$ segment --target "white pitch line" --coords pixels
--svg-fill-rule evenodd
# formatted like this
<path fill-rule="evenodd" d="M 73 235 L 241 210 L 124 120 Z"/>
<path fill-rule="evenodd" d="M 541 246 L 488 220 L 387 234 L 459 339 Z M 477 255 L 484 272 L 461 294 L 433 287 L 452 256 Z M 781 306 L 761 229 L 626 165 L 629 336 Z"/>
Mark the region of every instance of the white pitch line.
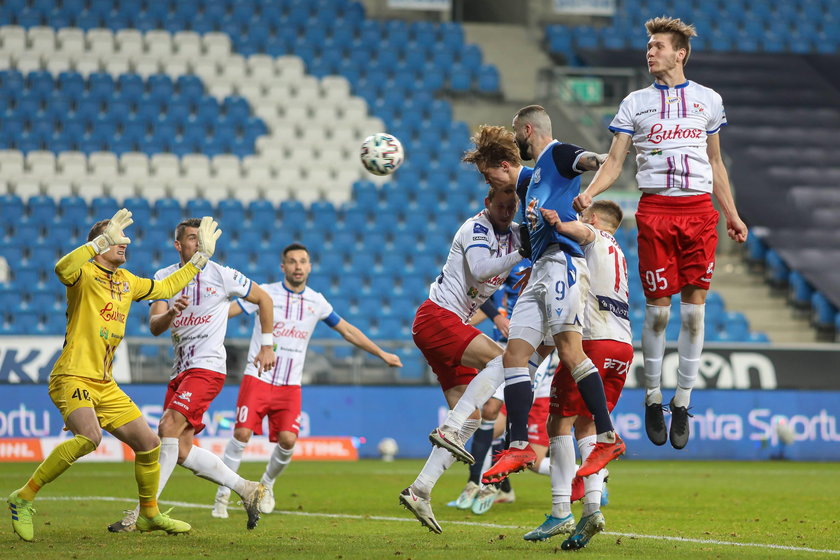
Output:
<path fill-rule="evenodd" d="M 603 535 L 632 538 L 692 543 L 697 544 L 721 546 L 744 547 L 829 554 L 840 554 L 840 550 L 826 549 L 818 549 L 781 545 L 758 543 L 747 543 L 658 535 L 651 535 L 604 531 Z M 415 518 L 400 517 L 356 515 L 277 510 L 277 514 L 314 517 L 403 522 L 417 523 Z M 135 499 L 106 496 L 48 496 L 37 499 L 45 501 L 74 501 L 93 500 L 111 502 L 137 503 Z M 446 521 L 447 524 L 504 529 L 524 529 L 522 526 L 463 521 Z M 160 500 L 161 505 L 200 509 L 212 509 L 213 505 L 176 501 Z"/>

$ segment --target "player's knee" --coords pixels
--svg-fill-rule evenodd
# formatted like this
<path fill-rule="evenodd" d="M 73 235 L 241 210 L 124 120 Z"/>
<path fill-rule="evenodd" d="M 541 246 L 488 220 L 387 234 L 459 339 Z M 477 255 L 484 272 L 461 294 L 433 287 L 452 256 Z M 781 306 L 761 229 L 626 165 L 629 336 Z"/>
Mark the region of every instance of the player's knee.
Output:
<path fill-rule="evenodd" d="M 297 439 L 297 435 L 291 432 L 281 432 L 278 436 L 278 444 L 284 449 L 289 450 L 293 449 L 296 443 Z"/>
<path fill-rule="evenodd" d="M 85 455 L 92 452 L 100 445 L 102 438 L 101 430 L 82 430 L 76 435 L 81 437 L 79 438 L 82 443 L 81 449 Z"/>
<path fill-rule="evenodd" d="M 161 418 L 158 428 L 158 434 L 162 437 L 179 437 L 182 433 L 187 424 L 185 419 L 182 415 L 168 411 Z"/>
<path fill-rule="evenodd" d="M 656 333 L 661 333 L 665 331 L 670 317 L 670 306 L 662 306 L 646 305 L 645 324 Z"/>
<path fill-rule="evenodd" d="M 703 332 L 704 326 L 705 308 L 705 304 L 701 304 L 681 303 L 680 311 L 681 319 L 681 328 L 686 330 L 693 339 L 699 334 Z"/>
<path fill-rule="evenodd" d="M 588 376 L 594 373 L 597 374 L 597 369 L 591 359 L 587 358 L 572 368 L 571 369 L 571 375 L 575 382 L 575 383 L 579 383 Z"/>
<path fill-rule="evenodd" d="M 234 439 L 242 443 L 248 443 L 253 433 L 252 431 L 246 428 L 235 428 L 233 435 Z"/>
<path fill-rule="evenodd" d="M 481 417 L 485 420 L 493 421 L 497 418 L 502 405 L 502 401 L 494 398 L 490 398 L 485 404 L 482 409 Z"/>

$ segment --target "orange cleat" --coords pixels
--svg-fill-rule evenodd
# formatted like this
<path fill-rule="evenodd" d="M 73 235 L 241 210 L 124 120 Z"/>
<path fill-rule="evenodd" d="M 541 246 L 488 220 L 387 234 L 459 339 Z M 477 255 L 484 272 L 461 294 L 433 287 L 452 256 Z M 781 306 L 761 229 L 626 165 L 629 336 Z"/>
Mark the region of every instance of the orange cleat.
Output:
<path fill-rule="evenodd" d="M 611 461 L 616 459 L 626 451 L 626 445 L 617 433 L 615 436 L 615 441 L 610 443 L 604 442 L 600 442 L 596 443 L 590 454 L 577 471 L 576 475 L 579 477 L 585 477 L 590 475 L 596 473 L 603 468 Z"/>
<path fill-rule="evenodd" d="M 482 475 L 482 482 L 486 484 L 500 482 L 506 478 L 509 474 L 519 472 L 536 462 L 536 455 L 529 443 L 524 449 L 519 449 L 513 448 L 502 451 L 495 457 L 496 463 Z"/>

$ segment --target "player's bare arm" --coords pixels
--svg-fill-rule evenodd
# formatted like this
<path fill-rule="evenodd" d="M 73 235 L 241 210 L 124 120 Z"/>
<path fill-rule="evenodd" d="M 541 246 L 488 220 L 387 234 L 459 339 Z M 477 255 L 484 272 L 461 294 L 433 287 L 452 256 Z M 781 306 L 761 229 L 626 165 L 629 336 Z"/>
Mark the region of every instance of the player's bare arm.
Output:
<path fill-rule="evenodd" d="M 235 301 L 230 303 L 228 311 L 228 319 L 235 317 L 244 312 L 241 306 L 238 302 L 239 301 Z"/>
<path fill-rule="evenodd" d="M 391 367 L 403 367 L 399 356 L 385 351 L 372 341 L 359 329 L 342 318 L 333 328 L 346 340 L 355 346 L 379 358 Z"/>
<path fill-rule="evenodd" d="M 593 152 L 587 151 L 582 153 L 575 164 L 575 168 L 580 172 L 593 171 L 597 171 L 601 165 L 607 158 L 609 154 L 597 154 Z"/>
<path fill-rule="evenodd" d="M 189 298 L 182 294 L 170 307 L 167 301 L 157 301 L 153 302 L 150 308 L 150 331 L 154 336 L 158 336 L 169 329 L 173 320 L 189 305 Z"/>
<path fill-rule="evenodd" d="M 735 205 L 731 190 L 727 171 L 723 162 L 720 147 L 719 134 L 710 134 L 707 139 L 707 152 L 713 173 L 713 193 L 718 202 L 726 220 L 727 233 L 730 238 L 740 243 L 744 243 L 748 235 L 748 228 L 740 218 Z"/>
<path fill-rule="evenodd" d="M 606 158 L 598 169 L 592 181 L 587 188 L 574 199 L 573 206 L 577 212 L 581 212 L 590 206 L 594 197 L 610 188 L 620 175 L 625 157 L 628 152 L 632 142 L 632 137 L 624 133 L 614 133 L 612 143 Z"/>
<path fill-rule="evenodd" d="M 269 371 L 275 366 L 276 358 L 274 351 L 273 331 L 274 321 L 274 305 L 271 296 L 266 292 L 257 284 L 252 282 L 251 288 L 248 294 L 244 299 L 259 306 L 259 316 L 263 341 L 259 351 L 254 361 L 255 366 L 263 371 Z M 231 312 L 229 308 L 229 318 Z"/>
<path fill-rule="evenodd" d="M 592 230 L 578 221 L 574 221 L 562 222 L 556 211 L 551 209 L 540 208 L 544 220 L 559 233 L 573 239 L 582 245 L 589 243 L 594 239 L 594 234 Z"/>

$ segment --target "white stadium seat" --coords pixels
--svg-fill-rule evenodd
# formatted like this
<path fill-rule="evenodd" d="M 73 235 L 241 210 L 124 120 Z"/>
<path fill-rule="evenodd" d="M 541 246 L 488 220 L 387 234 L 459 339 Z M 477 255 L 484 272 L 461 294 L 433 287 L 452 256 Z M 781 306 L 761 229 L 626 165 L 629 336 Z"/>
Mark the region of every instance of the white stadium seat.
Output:
<path fill-rule="evenodd" d="M 116 155 L 112 152 L 93 152 L 88 157 L 88 163 L 91 177 L 99 180 L 105 183 L 111 183 L 119 176 L 119 163 Z"/>
<path fill-rule="evenodd" d="M 55 154 L 50 151 L 45 151 L 39 150 L 29 152 L 26 157 L 26 166 L 28 175 L 38 179 L 52 179 L 56 174 L 56 167 Z"/>
<path fill-rule="evenodd" d="M 333 100 L 345 100 L 351 96 L 351 91 L 349 83 L 346 78 L 339 76 L 326 76 L 321 79 L 320 85 L 322 98 Z"/>
<path fill-rule="evenodd" d="M 153 74 L 160 73 L 160 62 L 157 58 L 140 54 L 131 57 L 131 65 L 132 71 L 146 78 Z"/>
<path fill-rule="evenodd" d="M 178 31 L 173 38 L 173 45 L 178 56 L 184 57 L 190 60 L 194 60 L 200 57 L 202 52 L 202 42 L 201 37 L 198 33 L 191 31 Z"/>
<path fill-rule="evenodd" d="M 131 66 L 131 61 L 129 57 L 121 53 L 116 53 L 107 57 L 103 57 L 105 71 L 113 76 L 117 76 L 124 73 L 129 73 Z"/>
<path fill-rule="evenodd" d="M 240 83 L 246 79 L 247 71 L 245 58 L 240 55 L 232 55 L 226 59 L 223 63 L 219 65 L 220 75 L 232 84 Z"/>
<path fill-rule="evenodd" d="M 232 154 L 219 154 L 211 158 L 211 169 L 216 176 L 225 180 L 239 178 L 241 175 L 241 160 L 236 156 Z"/>
<path fill-rule="evenodd" d="M 350 97 L 342 107 L 342 112 L 343 120 L 350 122 L 359 122 L 364 120 L 367 118 L 368 110 L 367 102 L 363 98 L 357 97 Z"/>
<path fill-rule="evenodd" d="M 119 159 L 120 167 L 120 174 L 128 178 L 132 178 L 136 180 L 148 177 L 150 173 L 148 156 L 144 153 L 138 152 L 128 152 L 121 155 Z"/>
<path fill-rule="evenodd" d="M 38 178 L 32 177 L 22 177 L 15 182 L 15 193 L 23 198 L 42 194 L 42 183 Z"/>
<path fill-rule="evenodd" d="M 10 180 L 14 181 L 24 175 L 25 169 L 25 160 L 23 155 L 20 151 L 14 150 L 0 150 L 0 177 L 5 180 Z"/>
<path fill-rule="evenodd" d="M 147 180 L 143 181 L 136 181 L 135 186 L 136 194 L 150 201 L 150 205 L 155 199 L 166 198 L 170 196 L 170 191 L 165 182 L 152 180 Z"/>
<path fill-rule="evenodd" d="M 169 32 L 161 30 L 150 30 L 144 34 L 143 39 L 145 51 L 148 55 L 163 59 L 170 57 L 173 53 L 173 46 L 172 37 Z"/>
<path fill-rule="evenodd" d="M 335 125 L 337 121 L 341 121 L 341 115 L 335 106 L 319 104 L 312 109 L 312 120 L 313 124 L 330 125 Z"/>
<path fill-rule="evenodd" d="M 243 77 L 241 80 L 233 82 L 234 89 L 238 95 L 247 99 L 248 99 L 250 104 L 253 105 L 253 101 L 262 99 L 263 95 L 262 87 L 259 84 L 252 81 L 247 77 Z"/>
<path fill-rule="evenodd" d="M 13 61 L 15 68 L 22 73 L 26 74 L 33 71 L 37 71 L 43 69 L 41 56 L 31 52 L 27 51 L 16 55 Z"/>
<path fill-rule="evenodd" d="M 180 164 L 178 158 L 173 154 L 154 154 L 150 160 L 150 168 L 152 172 L 152 177 L 159 180 L 168 181 L 178 179 L 180 175 Z"/>
<path fill-rule="evenodd" d="M 92 57 L 87 53 L 83 53 L 77 57 L 78 56 L 71 55 L 71 60 L 74 70 L 84 76 L 88 75 L 91 73 L 100 71 L 100 63 L 98 59 Z"/>
<path fill-rule="evenodd" d="M 26 50 L 26 32 L 24 27 L 7 25 L 0 27 L 0 38 L 2 38 L 2 46 L 0 49 L 4 53 L 15 55 L 21 53 Z"/>
<path fill-rule="evenodd" d="M 41 56 L 53 53 L 56 49 L 56 38 L 55 31 L 49 27 L 37 26 L 31 28 L 27 31 L 28 51 L 32 52 Z"/>
<path fill-rule="evenodd" d="M 71 151 L 59 153 L 57 160 L 57 176 L 64 180 L 69 181 L 79 180 L 88 176 L 88 170 L 87 157 L 83 152 Z"/>
<path fill-rule="evenodd" d="M 287 83 L 294 83 L 301 79 L 305 74 L 305 67 L 301 58 L 296 56 L 283 56 L 275 58 L 274 62 L 275 66 L 275 73 L 279 76 Z"/>
<path fill-rule="evenodd" d="M 63 197 L 70 196 L 74 193 L 73 188 L 72 181 L 61 178 L 57 179 L 54 179 L 48 182 L 44 186 L 44 194 L 52 197 L 56 199 Z"/>
<path fill-rule="evenodd" d="M 217 32 L 210 32 L 203 35 L 202 40 L 205 55 L 214 58 L 221 58 L 226 57 L 230 54 L 231 48 L 231 42 L 229 37 L 225 33 Z"/>
<path fill-rule="evenodd" d="M 88 202 L 97 197 L 106 196 L 109 192 L 107 187 L 100 181 L 90 178 L 88 178 L 75 182 L 75 191 L 79 196 L 83 198 Z"/>
<path fill-rule="evenodd" d="M 114 34 L 110 29 L 96 28 L 88 30 L 86 34 L 87 44 L 87 50 L 96 53 L 112 53 L 115 51 Z"/>
<path fill-rule="evenodd" d="M 164 73 L 168 75 L 174 81 L 182 75 L 189 74 L 189 62 L 187 57 L 179 55 L 173 55 L 163 59 L 161 63 Z"/>
<path fill-rule="evenodd" d="M 57 35 L 57 40 L 59 45 L 58 49 L 62 52 L 67 54 L 84 52 L 86 48 L 85 38 L 85 34 L 81 29 L 75 28 L 63 28 L 58 30 Z"/>
<path fill-rule="evenodd" d="M 141 32 L 135 29 L 121 29 L 115 33 L 115 40 L 117 51 L 133 56 L 138 55 L 144 52 L 144 45 L 143 36 Z"/>

